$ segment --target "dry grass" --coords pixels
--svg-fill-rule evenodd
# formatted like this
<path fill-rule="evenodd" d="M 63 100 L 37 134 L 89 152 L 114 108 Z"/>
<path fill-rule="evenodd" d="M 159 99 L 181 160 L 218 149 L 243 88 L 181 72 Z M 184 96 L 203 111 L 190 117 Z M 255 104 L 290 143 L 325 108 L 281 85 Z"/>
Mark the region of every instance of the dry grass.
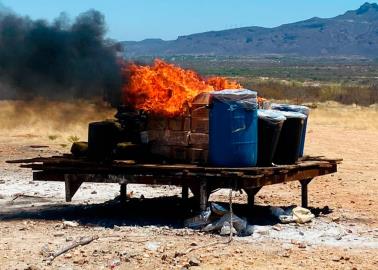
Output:
<path fill-rule="evenodd" d="M 324 125 L 335 126 L 349 129 L 360 130 L 369 130 L 378 131 L 378 106 L 374 105 L 369 107 L 365 107 L 349 105 L 342 105 L 338 103 L 334 102 L 327 102 L 325 103 L 320 103 L 317 108 L 311 111 L 310 120 L 312 124 L 319 125 Z"/>
<path fill-rule="evenodd" d="M 4 134 L 17 136 L 22 135 L 26 135 L 41 136 L 50 141 L 65 141 L 66 144 L 68 138 L 73 135 L 78 138 L 86 140 L 88 123 L 94 121 L 102 120 L 107 118 L 111 118 L 115 115 L 115 110 L 101 103 L 95 103 L 87 101 L 77 101 L 65 102 L 37 100 L 31 101 L 0 101 L 0 132 Z"/>
<path fill-rule="evenodd" d="M 115 109 L 106 106 L 102 104 L 96 104 L 86 101 L 64 102 L 50 102 L 38 100 L 26 102 L 16 101 L 0 101 L 0 134 L 15 136 L 38 136 L 46 138 L 46 142 L 52 141 L 65 146 L 75 141 L 82 140 L 87 140 L 87 130 L 89 122 L 112 118 L 115 113 Z M 334 126 L 344 128 L 358 130 L 369 130 L 378 131 L 378 106 L 363 107 L 348 105 L 342 105 L 335 102 L 317 103 L 317 108 L 312 110 L 310 116 L 311 125 L 317 126 L 322 125 Z"/>

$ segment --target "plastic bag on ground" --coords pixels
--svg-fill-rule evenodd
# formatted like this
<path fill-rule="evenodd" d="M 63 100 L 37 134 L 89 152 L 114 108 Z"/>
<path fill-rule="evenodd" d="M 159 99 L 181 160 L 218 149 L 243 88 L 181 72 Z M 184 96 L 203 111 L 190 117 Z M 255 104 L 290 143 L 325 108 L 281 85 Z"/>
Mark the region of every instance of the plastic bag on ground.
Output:
<path fill-rule="evenodd" d="M 186 219 L 184 223 L 184 226 L 189 228 L 196 229 L 200 229 L 209 224 L 210 222 L 210 220 L 211 210 L 209 206 L 205 211 L 202 212 L 198 215 L 192 218 Z"/>
<path fill-rule="evenodd" d="M 223 227 L 225 222 L 230 222 L 231 216 L 231 215 L 232 214 L 228 213 L 224 215 L 219 219 L 214 222 L 207 225 L 207 226 L 202 230 L 207 232 L 212 231 L 219 231 Z M 232 217 L 232 222 L 233 226 L 239 234 L 246 230 L 247 226 L 247 222 L 244 220 L 233 214 Z"/>
<path fill-rule="evenodd" d="M 291 223 L 295 222 L 301 224 L 302 224 L 309 222 L 316 216 L 312 214 L 311 211 L 305 208 L 301 207 L 291 207 L 285 210 L 283 208 L 277 207 L 271 207 L 271 211 L 272 215 L 279 219 L 281 223 Z"/>
<path fill-rule="evenodd" d="M 297 207 L 292 210 L 292 211 L 294 219 L 296 223 L 300 223 L 301 224 L 306 223 L 312 220 L 315 216 L 316 215 L 312 214 L 310 210 L 302 207 Z"/>
<path fill-rule="evenodd" d="M 223 215 L 228 213 L 229 211 L 229 210 L 220 205 L 215 203 L 211 203 L 211 208 L 212 212 L 220 216 L 224 216 Z"/>

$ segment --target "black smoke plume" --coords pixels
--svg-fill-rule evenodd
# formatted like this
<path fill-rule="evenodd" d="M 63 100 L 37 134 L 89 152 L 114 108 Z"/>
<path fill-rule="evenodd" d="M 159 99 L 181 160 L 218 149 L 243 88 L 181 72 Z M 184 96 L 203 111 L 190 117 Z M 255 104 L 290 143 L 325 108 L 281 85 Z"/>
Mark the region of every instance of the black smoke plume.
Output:
<path fill-rule="evenodd" d="M 106 28 L 104 16 L 99 11 L 91 10 L 81 14 L 72 23 L 64 13 L 52 23 L 42 20 L 34 21 L 27 17 L 23 17 L 7 12 L 0 13 L 0 99 L 8 98 L 17 99 L 28 99 L 36 97 L 42 97 L 52 99 L 70 99 L 81 98 L 86 99 L 99 96 L 104 97 L 108 100 L 120 100 L 121 74 L 116 55 L 116 45 L 105 39 Z"/>

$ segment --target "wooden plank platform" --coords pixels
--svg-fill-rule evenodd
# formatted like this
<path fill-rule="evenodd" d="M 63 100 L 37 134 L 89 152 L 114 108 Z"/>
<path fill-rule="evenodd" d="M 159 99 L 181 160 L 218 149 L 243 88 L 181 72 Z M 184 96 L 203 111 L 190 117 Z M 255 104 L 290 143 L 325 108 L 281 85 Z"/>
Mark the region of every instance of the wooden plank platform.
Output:
<path fill-rule="evenodd" d="M 314 177 L 337 172 L 337 165 L 343 160 L 320 157 L 304 157 L 294 165 L 281 165 L 273 167 L 255 167 L 233 168 L 218 167 L 190 164 L 137 164 L 131 161 L 117 160 L 106 162 L 98 162 L 76 158 L 70 155 L 9 161 L 9 163 L 21 163 L 23 168 L 29 168 L 33 170 L 33 180 L 38 181 L 65 181 L 66 200 L 70 201 L 83 182 L 106 183 L 119 183 L 121 187 L 121 197 L 126 197 L 126 184 L 169 185 L 181 186 L 183 190 L 183 198 L 187 197 L 189 187 L 197 199 L 202 210 L 206 208 L 209 195 L 214 191 L 223 188 L 231 188 L 237 190 L 245 190 L 249 198 L 248 203 L 253 207 L 254 197 L 263 186 L 293 181 L 300 181 L 302 188 L 302 206 L 307 207 L 308 203 L 307 186 Z"/>

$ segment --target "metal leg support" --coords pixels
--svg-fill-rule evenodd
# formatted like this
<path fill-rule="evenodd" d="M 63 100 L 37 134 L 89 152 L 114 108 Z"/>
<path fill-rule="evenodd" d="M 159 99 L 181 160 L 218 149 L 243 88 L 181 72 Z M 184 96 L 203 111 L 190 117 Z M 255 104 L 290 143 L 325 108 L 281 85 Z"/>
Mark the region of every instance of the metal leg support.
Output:
<path fill-rule="evenodd" d="M 201 211 L 205 211 L 207 207 L 209 195 L 208 196 L 207 184 L 206 180 L 201 180 L 200 183 L 200 199 L 200 209 Z"/>
<path fill-rule="evenodd" d="M 65 183 L 65 196 L 66 202 L 71 202 L 72 200 L 72 198 L 80 187 L 83 182 L 82 179 L 81 181 L 77 175 L 67 174 L 66 174 L 64 175 Z"/>
<path fill-rule="evenodd" d="M 182 198 L 184 201 L 188 200 L 189 194 L 189 187 L 187 185 L 183 185 L 182 188 Z"/>
<path fill-rule="evenodd" d="M 300 180 L 301 188 L 301 194 L 302 206 L 303 208 L 307 208 L 308 206 L 308 185 L 311 181 L 312 179 L 313 178 L 309 179 Z"/>
<path fill-rule="evenodd" d="M 246 194 L 247 192 L 248 200 L 248 208 L 252 209 L 254 206 L 255 199 L 255 195 L 260 191 L 262 187 L 256 187 L 258 188 L 245 189 Z"/>
<path fill-rule="evenodd" d="M 120 199 L 121 203 L 125 203 L 127 199 L 127 185 L 126 183 L 122 183 L 121 185 L 120 183 Z"/>

